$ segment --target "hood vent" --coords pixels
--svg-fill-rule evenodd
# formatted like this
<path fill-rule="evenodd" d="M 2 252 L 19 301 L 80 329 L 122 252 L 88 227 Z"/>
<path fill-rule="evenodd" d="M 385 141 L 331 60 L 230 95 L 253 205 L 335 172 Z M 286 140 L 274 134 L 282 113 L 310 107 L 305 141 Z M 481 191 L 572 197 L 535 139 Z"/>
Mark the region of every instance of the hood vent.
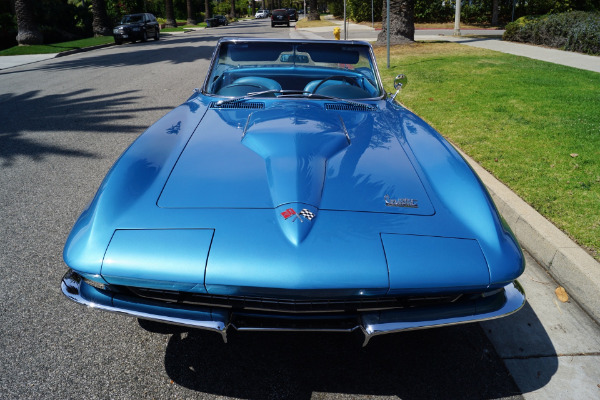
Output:
<path fill-rule="evenodd" d="M 261 102 L 222 102 L 224 103 L 216 102 L 210 102 L 210 108 L 221 109 L 265 109 L 265 104 Z"/>
<path fill-rule="evenodd" d="M 379 109 L 375 106 L 358 103 L 351 103 L 353 104 L 345 103 L 326 103 L 324 107 L 328 110 L 343 111 L 375 111 Z"/>

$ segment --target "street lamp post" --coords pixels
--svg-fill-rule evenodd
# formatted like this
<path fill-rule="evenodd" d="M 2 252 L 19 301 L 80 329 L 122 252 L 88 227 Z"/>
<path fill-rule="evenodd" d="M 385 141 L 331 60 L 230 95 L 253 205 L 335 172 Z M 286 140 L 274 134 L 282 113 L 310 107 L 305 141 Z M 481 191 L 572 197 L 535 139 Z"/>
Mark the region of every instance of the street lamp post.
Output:
<path fill-rule="evenodd" d="M 387 67 L 389 70 L 390 66 L 390 0 L 387 0 L 386 20 L 386 24 L 387 44 Z"/>
<path fill-rule="evenodd" d="M 453 36 L 461 36 L 460 25 L 461 4 L 461 0 L 457 0 L 456 2 L 455 13 L 455 24 Z"/>
<path fill-rule="evenodd" d="M 347 31 L 346 14 L 346 0 L 344 0 L 343 3 L 343 11 L 344 25 L 343 23 L 344 29 L 344 40 L 347 40 Z"/>

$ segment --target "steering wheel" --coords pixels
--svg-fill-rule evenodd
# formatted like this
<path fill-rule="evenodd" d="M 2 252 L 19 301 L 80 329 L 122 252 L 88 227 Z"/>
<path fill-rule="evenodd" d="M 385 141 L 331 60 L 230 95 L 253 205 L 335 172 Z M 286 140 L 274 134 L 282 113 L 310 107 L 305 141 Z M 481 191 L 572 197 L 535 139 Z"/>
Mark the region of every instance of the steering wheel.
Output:
<path fill-rule="evenodd" d="M 312 92 L 312 94 L 315 94 L 320 86 L 322 86 L 326 81 L 333 80 L 341 80 L 351 85 L 353 85 L 349 77 L 340 75 L 332 75 L 320 81 L 315 87 Z"/>
<path fill-rule="evenodd" d="M 249 93 L 254 92 L 260 92 L 269 90 L 268 88 L 259 84 L 245 83 L 233 83 L 228 85 L 221 88 L 217 93 L 218 95 L 238 97 L 241 96 L 245 96 Z"/>

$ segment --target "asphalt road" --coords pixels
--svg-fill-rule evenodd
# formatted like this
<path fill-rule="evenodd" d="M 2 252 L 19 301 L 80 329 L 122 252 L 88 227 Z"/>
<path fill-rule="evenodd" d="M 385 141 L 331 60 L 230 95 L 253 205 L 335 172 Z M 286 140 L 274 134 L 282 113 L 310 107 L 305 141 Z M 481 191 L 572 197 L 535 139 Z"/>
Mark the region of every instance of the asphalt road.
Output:
<path fill-rule="evenodd" d="M 518 396 L 519 391 L 479 324 L 404 333 L 376 338 L 364 349 L 357 335 L 280 333 L 230 334 L 230 344 L 222 344 L 219 334 L 168 327 L 85 308 L 67 300 L 60 292 L 60 281 L 66 269 L 62 259 L 62 246 L 74 221 L 92 197 L 112 163 L 136 137 L 168 111 L 186 100 L 194 88 L 202 84 L 216 40 L 221 36 L 241 35 L 288 37 L 293 28 L 271 28 L 266 20 L 244 22 L 190 34 L 165 37 L 158 42 L 127 44 L 0 71 L 0 399 L 154 399 L 235 397 L 242 398 L 429 398 L 491 399 Z"/>

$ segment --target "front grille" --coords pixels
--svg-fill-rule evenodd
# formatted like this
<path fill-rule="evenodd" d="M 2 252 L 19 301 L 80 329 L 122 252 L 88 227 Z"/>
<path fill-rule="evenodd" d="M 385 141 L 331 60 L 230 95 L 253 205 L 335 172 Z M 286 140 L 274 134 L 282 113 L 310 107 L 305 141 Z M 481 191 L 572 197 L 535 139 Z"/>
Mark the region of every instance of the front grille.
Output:
<path fill-rule="evenodd" d="M 235 310 L 287 313 L 310 313 L 314 314 L 327 313 L 346 313 L 428 306 L 450 303 L 458 300 L 462 294 L 419 297 L 415 296 L 401 297 L 379 297 L 328 299 L 312 299 L 308 300 L 284 299 L 262 297 L 222 296 L 131 287 L 127 289 L 137 296 L 150 299 L 171 303 L 224 308 Z"/>
<path fill-rule="evenodd" d="M 210 108 L 223 109 L 265 109 L 265 104 L 261 102 L 252 102 L 237 101 L 233 102 L 210 102 Z"/>

